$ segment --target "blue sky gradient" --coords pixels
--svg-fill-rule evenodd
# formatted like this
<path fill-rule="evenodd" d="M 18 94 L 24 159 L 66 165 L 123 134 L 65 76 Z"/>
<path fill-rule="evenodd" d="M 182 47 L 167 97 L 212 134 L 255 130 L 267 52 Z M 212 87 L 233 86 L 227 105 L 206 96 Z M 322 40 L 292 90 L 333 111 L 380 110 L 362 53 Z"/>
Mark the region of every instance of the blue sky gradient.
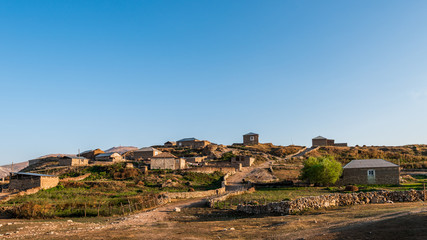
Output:
<path fill-rule="evenodd" d="M 224 144 L 243 141 L 241 135 L 251 131 L 259 133 L 261 141 L 282 145 L 310 145 L 312 137 L 321 135 L 354 145 L 400 145 L 426 142 L 427 98 L 427 1 L 153 1 L 74 1 L 1 1 L 0 6 L 0 104 L 1 113 L 0 164 L 23 161 L 51 153 L 76 153 L 78 149 L 107 148 L 120 145 L 147 146 L 187 137 L 194 137 Z"/>

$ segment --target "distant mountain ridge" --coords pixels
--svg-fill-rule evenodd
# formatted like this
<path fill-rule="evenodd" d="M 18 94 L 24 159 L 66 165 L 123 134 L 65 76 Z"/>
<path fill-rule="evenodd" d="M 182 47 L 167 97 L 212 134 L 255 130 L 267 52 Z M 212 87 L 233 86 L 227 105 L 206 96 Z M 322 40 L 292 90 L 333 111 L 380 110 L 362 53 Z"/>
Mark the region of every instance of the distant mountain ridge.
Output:
<path fill-rule="evenodd" d="M 12 164 L 11 164 L 0 166 L 0 178 L 2 178 L 8 176 L 10 172 L 18 172 L 20 171 L 29 165 L 29 162 L 27 161 L 24 162 L 16 163 L 13 164 L 13 170 L 12 168 Z"/>
<path fill-rule="evenodd" d="M 121 154 L 122 154 L 126 152 L 131 151 L 137 150 L 139 149 L 138 147 L 130 146 L 121 146 L 117 147 L 113 147 L 104 151 L 107 153 L 115 152 Z"/>

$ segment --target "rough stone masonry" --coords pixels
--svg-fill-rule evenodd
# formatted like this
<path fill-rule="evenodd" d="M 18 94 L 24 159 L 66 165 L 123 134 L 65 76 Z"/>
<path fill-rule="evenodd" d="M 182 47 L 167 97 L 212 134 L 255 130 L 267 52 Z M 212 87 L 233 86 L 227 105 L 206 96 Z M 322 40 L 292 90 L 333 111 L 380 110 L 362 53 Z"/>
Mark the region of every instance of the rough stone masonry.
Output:
<path fill-rule="evenodd" d="M 243 212 L 250 214 L 268 214 L 272 213 L 279 214 L 291 214 L 310 209 L 319 209 L 337 206 L 344 206 L 362 204 L 396 202 L 409 202 L 422 201 L 426 199 L 424 191 L 419 191 L 411 190 L 409 191 L 379 191 L 371 192 L 349 193 L 334 194 L 318 196 L 306 197 L 301 198 L 291 201 L 284 201 L 271 203 L 263 205 L 238 205 L 237 210 Z"/>

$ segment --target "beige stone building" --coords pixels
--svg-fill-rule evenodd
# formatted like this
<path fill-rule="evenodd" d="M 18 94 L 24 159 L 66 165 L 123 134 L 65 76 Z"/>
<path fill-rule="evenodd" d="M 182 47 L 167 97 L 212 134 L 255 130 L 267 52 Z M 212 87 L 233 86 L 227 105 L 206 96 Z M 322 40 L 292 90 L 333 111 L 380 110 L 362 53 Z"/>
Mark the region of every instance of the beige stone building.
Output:
<path fill-rule="evenodd" d="M 312 145 L 313 147 L 326 146 L 343 146 L 341 147 L 347 146 L 347 143 L 335 143 L 335 140 L 333 139 L 328 139 L 324 137 L 320 136 L 319 136 L 312 139 Z"/>
<path fill-rule="evenodd" d="M 172 170 L 185 169 L 186 167 L 186 163 L 185 159 L 179 158 L 178 158 L 172 154 L 167 152 L 163 152 L 163 153 L 157 155 L 151 158 L 150 167 L 152 169 L 168 169 Z"/>
<path fill-rule="evenodd" d="M 339 179 L 339 184 L 345 185 L 352 184 L 394 184 L 398 185 L 400 178 L 400 171 L 399 166 L 393 163 L 386 161 L 382 159 L 366 159 L 362 160 L 353 160 L 347 164 L 343 168 L 343 173 L 340 180 Z"/>
<path fill-rule="evenodd" d="M 243 136 L 243 144 L 246 145 L 254 145 L 259 144 L 259 134 L 258 134 L 251 132 L 249 133 L 248 133 L 244 135 Z"/>
<path fill-rule="evenodd" d="M 255 158 L 248 156 L 236 156 L 231 159 L 231 164 L 241 164 L 242 167 L 248 167 L 252 166 L 255 160 Z"/>
<path fill-rule="evenodd" d="M 95 160 L 95 158 L 97 155 L 105 153 L 105 152 L 98 148 L 99 149 L 89 150 L 85 151 L 79 154 L 80 157 L 83 157 L 91 160 Z"/>
<path fill-rule="evenodd" d="M 87 166 L 89 163 L 89 159 L 82 157 L 74 157 L 64 156 L 66 157 L 59 158 L 59 164 L 57 165 L 64 166 Z"/>
<path fill-rule="evenodd" d="M 57 176 L 41 174 L 21 172 L 14 172 L 16 173 L 11 173 L 10 177 L 9 190 L 16 190 L 21 191 L 33 188 L 39 187 L 43 189 L 46 189 L 54 187 L 59 183 L 59 179 Z"/>
<path fill-rule="evenodd" d="M 133 159 L 136 160 L 142 160 L 151 158 L 163 152 L 161 152 L 161 151 L 152 147 L 147 147 L 134 151 L 133 152 Z"/>
<path fill-rule="evenodd" d="M 97 155 L 95 158 L 96 161 L 113 162 L 119 162 L 124 161 L 123 157 L 120 154 L 116 153 L 104 153 Z"/>
<path fill-rule="evenodd" d="M 198 148 L 203 148 L 210 144 L 210 142 L 206 140 L 199 140 L 195 138 L 185 138 L 176 142 L 178 147 Z"/>

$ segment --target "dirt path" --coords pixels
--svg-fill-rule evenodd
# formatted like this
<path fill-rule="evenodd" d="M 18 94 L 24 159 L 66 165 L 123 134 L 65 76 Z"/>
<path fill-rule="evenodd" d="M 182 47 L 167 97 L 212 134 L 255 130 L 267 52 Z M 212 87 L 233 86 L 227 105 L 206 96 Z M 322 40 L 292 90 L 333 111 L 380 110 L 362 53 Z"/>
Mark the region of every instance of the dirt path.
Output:
<path fill-rule="evenodd" d="M 179 201 L 172 202 L 157 208 L 144 212 L 135 214 L 128 217 L 121 218 L 111 224 L 116 226 L 131 225 L 141 225 L 145 224 L 158 222 L 167 220 L 169 212 L 174 212 L 176 208 L 180 209 L 185 208 L 198 206 L 202 206 L 206 204 L 206 199 L 202 198 L 197 198 L 195 199 L 190 199 Z"/>

